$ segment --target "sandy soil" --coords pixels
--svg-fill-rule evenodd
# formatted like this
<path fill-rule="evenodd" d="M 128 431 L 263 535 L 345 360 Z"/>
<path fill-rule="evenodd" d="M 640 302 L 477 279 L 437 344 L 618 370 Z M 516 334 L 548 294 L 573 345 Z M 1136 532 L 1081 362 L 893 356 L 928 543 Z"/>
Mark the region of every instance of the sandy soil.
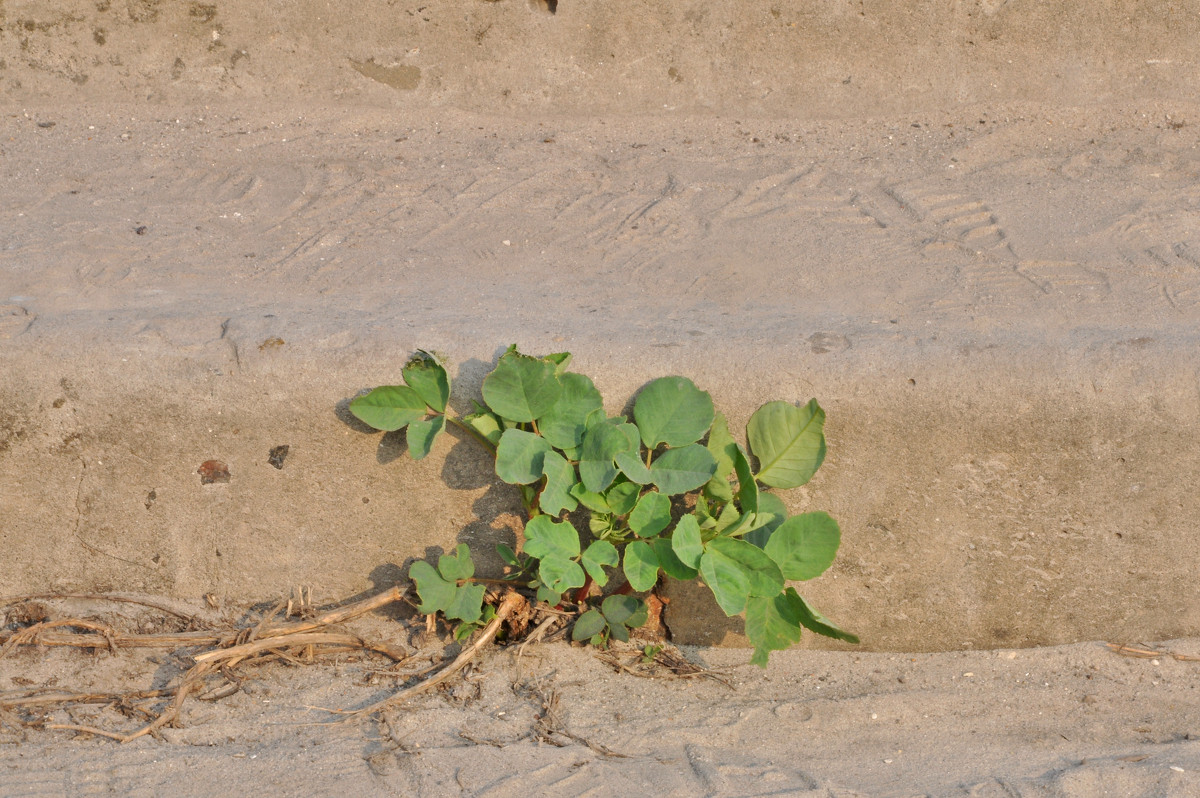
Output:
<path fill-rule="evenodd" d="M 1134 658 L 1093 643 L 1051 648 L 910 655 L 804 651 L 775 654 L 767 671 L 748 665 L 745 650 L 686 648 L 681 655 L 721 678 L 674 678 L 660 667 L 651 678 L 616 670 L 589 650 L 558 643 L 496 649 L 445 690 L 414 699 L 373 719 L 341 725 L 333 710 L 363 707 L 397 689 L 386 659 L 340 655 L 314 665 L 273 664 L 236 668 L 242 689 L 218 701 L 191 700 L 176 727 L 125 745 L 88 735 L 0 726 L 0 794 L 16 796 L 103 794 L 196 796 L 256 789 L 283 795 L 367 795 L 562 796 L 627 794 L 737 796 L 966 796 L 1086 798 L 1097 796 L 1195 796 L 1200 790 L 1200 709 L 1194 692 L 1200 640 L 1165 642 L 1158 657 Z M 83 654 L 63 649 L 22 649 L 0 660 L 0 701 L 39 685 L 57 690 L 116 691 L 167 686 L 189 663 L 186 651 Z M 48 720 L 130 732 L 144 723 L 106 708 L 45 711 Z M 351 623 L 354 632 L 401 645 L 419 641 L 390 617 Z M 425 646 L 398 670 L 411 674 L 441 657 L 441 648 Z M 637 650 L 620 652 L 621 662 L 637 663 Z"/>
<path fill-rule="evenodd" d="M 380 355 L 427 345 L 452 354 L 468 387 L 497 347 L 516 339 L 533 352 L 569 345 L 618 397 L 668 370 L 704 378 L 735 416 L 765 396 L 828 397 L 841 454 L 824 483 L 788 502 L 832 509 L 848 530 L 841 560 L 812 595 L 876 651 L 786 651 L 760 672 L 742 650 L 685 647 L 683 654 L 729 680 L 639 678 L 562 643 L 496 650 L 453 687 L 361 724 L 332 726 L 324 709 L 363 706 L 390 689 L 373 660 L 266 666 L 227 699 L 189 704 L 177 728 L 128 744 L 0 723 L 0 795 L 280 794 L 1080 797 L 1200 795 L 1200 705 L 1195 694 L 1200 608 L 1196 550 L 1200 285 L 1200 116 L 1195 13 L 1177 3 L 912 2 L 772 3 L 746 13 L 701 2 L 634 3 L 620 16 L 597 3 L 535 1 L 425 3 L 215 2 L 0 0 L 0 555 L 19 567 L 1 572 L 0 595 L 46 589 L 136 589 L 192 598 L 212 589 L 236 607 L 315 581 L 330 599 L 398 578 L 400 564 L 461 534 L 489 534 L 504 497 L 453 456 L 382 487 L 398 454 L 334 417 L 337 401 L 396 372 Z M 167 684 L 188 664 L 187 653 L 18 651 L 0 658 L 0 699 L 40 687 L 125 691 Z M 240 455 L 229 491 L 198 493 L 195 465 L 223 447 Z M 699 612 L 669 620 L 680 639 L 724 641 L 724 620 Z M 131 722 L 110 710 L 78 710 L 55 720 L 116 727 Z M 379 616 L 355 627 L 408 644 L 394 619 Z M 296 443 L 288 472 L 264 464 L 269 445 Z M 1101 639 L 1145 647 L 1168 638 L 1150 658 L 1116 654 Z M 413 499 L 412 483 L 440 475 L 450 484 Z M 453 529 L 427 525 L 434 506 L 449 506 Z"/>

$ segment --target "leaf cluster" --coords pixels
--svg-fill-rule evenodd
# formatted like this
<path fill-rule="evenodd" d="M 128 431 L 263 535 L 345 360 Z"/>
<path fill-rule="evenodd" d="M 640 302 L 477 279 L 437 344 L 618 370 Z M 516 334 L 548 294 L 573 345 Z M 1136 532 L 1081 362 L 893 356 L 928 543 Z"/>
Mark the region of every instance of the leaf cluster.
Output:
<path fill-rule="evenodd" d="M 402 369 L 405 385 L 379 387 L 351 401 L 350 412 L 376 429 L 393 431 L 405 428 L 411 456 L 423 459 L 449 423 L 472 435 L 494 456 L 497 477 L 519 488 L 529 519 L 520 553 L 502 544 L 497 548 L 510 569 L 509 579 L 523 585 L 548 604 L 580 606 L 572 637 L 602 645 L 610 639 L 623 640 L 647 619 L 645 602 L 630 594 L 653 590 L 662 575 L 679 580 L 702 579 L 727 615 L 745 614 L 747 634 L 755 647 L 753 662 L 765 666 L 770 650 L 783 650 L 799 640 L 803 629 L 855 643 L 858 639 L 819 614 L 787 583 L 815 578 L 832 564 L 840 543 L 839 524 L 823 511 L 790 516 L 782 500 L 768 490 L 800 487 L 810 480 L 825 459 L 824 412 L 815 399 L 800 407 L 780 400 L 763 405 L 752 415 L 746 430 L 747 448 L 738 443 L 708 394 L 684 376 L 652 380 L 636 395 L 631 417 L 607 415 L 601 395 L 589 377 L 568 370 L 571 358 L 568 352 L 533 358 L 512 346 L 499 358 L 470 414 L 455 417 L 448 408 L 451 381 L 437 357 L 420 350 Z M 487 621 L 483 586 L 476 583 L 469 548 L 460 544 L 454 554 L 441 556 L 437 566 L 416 562 L 410 571 L 421 600 L 420 611 L 461 621 L 460 635 Z M 623 579 L 606 597 L 591 598 L 593 585 L 603 590 L 616 578 Z"/>

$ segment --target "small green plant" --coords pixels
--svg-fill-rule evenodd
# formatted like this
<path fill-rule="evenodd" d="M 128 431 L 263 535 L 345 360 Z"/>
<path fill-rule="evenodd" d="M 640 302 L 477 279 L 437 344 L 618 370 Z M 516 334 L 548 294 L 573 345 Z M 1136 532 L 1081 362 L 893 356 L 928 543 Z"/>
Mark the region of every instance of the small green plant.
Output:
<path fill-rule="evenodd" d="M 747 425 L 748 450 L 736 441 L 709 395 L 681 376 L 650 381 L 636 396 L 632 417 L 606 415 L 600 393 L 588 377 L 568 370 L 568 352 L 532 358 L 512 346 L 481 385 L 483 402 L 461 417 L 449 411 L 450 380 L 440 361 L 420 350 L 402 369 L 405 385 L 379 387 L 349 403 L 352 414 L 377 430 L 406 430 L 408 450 L 416 460 L 426 456 L 448 423 L 465 431 L 492 454 L 499 479 L 518 487 L 528 518 L 520 551 L 500 543 L 497 551 L 510 568 L 505 580 L 545 603 L 578 612 L 572 638 L 604 646 L 610 638 L 623 641 L 648 619 L 647 604 L 633 594 L 654 590 L 662 574 L 677 580 L 702 579 L 726 615 L 745 615 L 745 631 L 755 648 L 752 661 L 765 667 L 769 653 L 797 643 L 803 628 L 852 643 L 859 640 L 821 615 L 786 582 L 813 579 L 831 566 L 840 543 L 839 524 L 823 511 L 789 516 L 783 502 L 766 488 L 792 489 L 808 482 L 825 459 L 824 412 L 814 399 L 800 407 L 781 401 L 768 402 L 755 412 Z M 460 622 L 456 633 L 460 640 L 497 617 L 483 584 L 477 581 L 469 547 L 462 544 L 433 565 L 419 560 L 409 569 L 420 599 L 419 611 Z"/>

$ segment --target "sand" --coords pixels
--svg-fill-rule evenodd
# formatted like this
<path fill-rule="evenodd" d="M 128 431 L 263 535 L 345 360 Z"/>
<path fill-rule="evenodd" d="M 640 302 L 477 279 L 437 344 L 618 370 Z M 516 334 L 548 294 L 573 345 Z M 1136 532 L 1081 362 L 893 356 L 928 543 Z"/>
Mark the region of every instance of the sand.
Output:
<path fill-rule="evenodd" d="M 467 541 L 486 559 L 514 499 L 459 441 L 419 465 L 348 418 L 344 403 L 361 389 L 388 382 L 416 346 L 445 354 L 465 408 L 491 360 L 511 341 L 534 353 L 570 348 L 617 412 L 643 382 L 666 373 L 688 374 L 709 391 L 739 427 L 762 400 L 819 398 L 829 411 L 830 459 L 813 484 L 784 497 L 791 509 L 830 509 L 846 532 L 839 562 L 804 593 L 864 641 L 857 649 L 814 638 L 754 669 L 737 623 L 677 585 L 666 620 L 683 656 L 728 680 L 639 678 L 563 642 L 493 649 L 453 687 L 354 725 L 330 725 L 329 709 L 363 706 L 393 690 L 377 659 L 262 666 L 224 700 L 188 703 L 176 727 L 132 743 L 0 724 L 0 795 L 237 793 L 407 795 L 1200 796 L 1196 671 L 1200 645 L 1196 474 L 1200 473 L 1200 157 L 1196 13 L 1175 3 L 806 3 L 718 9 L 707 3 L 468 2 L 425 4 L 0 0 L 0 557 L 0 593 L 135 591 L 191 603 L 210 593 L 232 615 L 307 585 L 321 604 L 399 584 L 410 562 Z M 21 650 L 0 658 L 0 699 L 37 687 L 123 691 L 165 686 L 188 665 L 188 652 Z M 381 613 L 354 627 L 405 646 L 417 642 L 397 618 Z M 74 710 L 55 721 L 129 728 L 113 711 Z M 230 463 L 230 484 L 201 485 L 196 467 L 214 457 Z M 267 462 L 279 444 L 291 445 L 283 469 Z M 1106 643 L 1162 652 L 1136 658 Z"/>

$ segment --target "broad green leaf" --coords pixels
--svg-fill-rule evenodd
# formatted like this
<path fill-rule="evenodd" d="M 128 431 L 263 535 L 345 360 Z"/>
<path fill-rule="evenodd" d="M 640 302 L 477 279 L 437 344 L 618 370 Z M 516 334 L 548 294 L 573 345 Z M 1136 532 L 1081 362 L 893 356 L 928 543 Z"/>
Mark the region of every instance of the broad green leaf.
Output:
<path fill-rule="evenodd" d="M 444 554 L 439 557 L 437 570 L 444 579 L 452 582 L 469 579 L 474 576 L 475 569 L 469 548 L 466 544 L 458 544 L 454 554 Z"/>
<path fill-rule="evenodd" d="M 423 614 L 430 614 L 444 610 L 450 606 L 454 600 L 458 587 L 455 582 L 448 581 L 442 577 L 434 567 L 425 561 L 415 561 L 410 568 L 409 577 L 416 585 L 420 603 L 417 611 Z"/>
<path fill-rule="evenodd" d="M 654 483 L 663 494 L 672 495 L 683 493 L 700 488 L 713 476 L 716 464 L 712 455 L 705 447 L 694 443 L 685 446 L 666 450 L 653 461 L 650 469 Z"/>
<path fill-rule="evenodd" d="M 713 592 L 718 603 L 728 616 L 736 615 L 744 609 L 749 596 L 767 596 L 776 595 L 782 590 L 784 582 L 777 566 L 762 550 L 736 538 L 718 537 L 708 542 L 700 561 L 700 573 Z"/>
<path fill-rule="evenodd" d="M 682 562 L 673 549 L 672 540 L 662 537 L 657 537 L 649 541 L 654 552 L 664 573 L 674 579 L 685 581 L 697 578 L 698 574 L 697 569 L 689 567 Z"/>
<path fill-rule="evenodd" d="M 686 566 L 693 569 L 698 569 L 703 550 L 700 528 L 696 519 L 693 515 L 685 515 L 677 523 L 671 537 L 672 548 L 679 559 Z"/>
<path fill-rule="evenodd" d="M 637 597 L 626 595 L 613 595 L 604 599 L 601 609 L 610 626 L 619 625 L 634 628 L 642 626 L 648 618 L 648 609 L 646 603 Z"/>
<path fill-rule="evenodd" d="M 704 487 L 704 491 L 710 499 L 720 502 L 728 502 L 732 501 L 734 495 L 730 481 L 725 477 L 720 475 L 719 469 Z"/>
<path fill-rule="evenodd" d="M 557 605 L 561 600 L 563 591 L 557 592 L 540 581 L 536 581 L 530 585 L 532 587 L 536 586 L 536 594 L 535 601 L 544 602 L 551 605 Z"/>
<path fill-rule="evenodd" d="M 476 403 L 477 408 L 476 412 L 463 416 L 460 420 L 471 428 L 482 437 L 491 443 L 493 449 L 497 446 L 503 431 L 500 419 L 484 407 Z"/>
<path fill-rule="evenodd" d="M 652 490 L 642 495 L 629 515 L 628 522 L 629 526 L 639 537 L 646 538 L 654 537 L 667 528 L 671 521 L 671 501 L 666 495 Z"/>
<path fill-rule="evenodd" d="M 715 538 L 707 543 L 705 548 L 706 554 L 714 551 L 731 560 L 739 563 L 749 576 L 749 596 L 777 596 L 784 587 L 784 579 L 776 563 L 762 550 L 738 538 L 722 537 Z"/>
<path fill-rule="evenodd" d="M 622 473 L 635 484 L 642 485 L 650 484 L 653 477 L 636 450 L 619 452 L 615 456 L 615 463 Z"/>
<path fill-rule="evenodd" d="M 469 584 L 458 587 L 454 599 L 444 612 L 447 618 L 461 620 L 469 623 L 477 621 L 482 613 L 482 604 L 486 590 L 485 586 L 480 584 Z"/>
<path fill-rule="evenodd" d="M 620 561 L 619 554 L 615 546 L 604 540 L 597 540 L 592 542 L 584 552 L 581 558 L 581 564 L 596 583 L 602 587 L 607 583 L 609 577 L 604 567 L 617 567 Z"/>
<path fill-rule="evenodd" d="M 583 568 L 576 561 L 555 557 L 547 557 L 540 560 L 539 565 L 539 577 L 544 585 L 559 595 L 570 589 L 581 587 L 585 584 L 585 576 Z"/>
<path fill-rule="evenodd" d="M 716 530 L 723 531 L 741 520 L 742 516 L 735 503 L 731 502 L 723 506 L 716 520 Z"/>
<path fill-rule="evenodd" d="M 445 427 L 445 415 L 439 415 L 429 419 L 420 419 L 409 422 L 406 432 L 406 439 L 410 455 L 415 460 L 420 460 L 428 455 L 436 439 Z"/>
<path fill-rule="evenodd" d="M 809 481 L 824 460 L 826 448 L 823 432 L 825 413 L 813 398 L 803 409 L 782 401 L 769 402 L 758 409 L 750 419 L 747 430 L 750 447 L 759 462 L 758 480 L 769 486 L 779 488 L 795 488 Z"/>
<path fill-rule="evenodd" d="M 563 390 L 557 401 L 539 420 L 538 427 L 540 434 L 556 448 L 565 450 L 579 446 L 587 426 L 587 419 L 594 412 L 602 409 L 602 397 L 588 377 L 574 373 L 565 373 L 558 378 Z"/>
<path fill-rule="evenodd" d="M 542 511 L 552 516 L 558 516 L 564 511 L 574 511 L 579 504 L 569 490 L 577 483 L 574 467 L 555 451 L 549 451 L 544 454 L 543 463 L 543 472 L 547 481 L 538 501 Z"/>
<path fill-rule="evenodd" d="M 758 488 L 746 455 L 739 446 L 735 446 L 733 461 L 739 484 L 737 496 L 741 512 L 755 514 L 758 510 Z"/>
<path fill-rule="evenodd" d="M 745 609 L 750 589 L 750 577 L 739 561 L 728 558 L 715 549 L 706 549 L 700 560 L 699 573 L 712 592 L 719 606 L 730 617 L 737 615 Z"/>
<path fill-rule="evenodd" d="M 641 490 L 640 486 L 631 482 L 617 482 L 610 487 L 604 495 L 613 515 L 622 516 L 628 515 L 634 508 Z"/>
<path fill-rule="evenodd" d="M 748 599 L 745 613 L 745 630 L 748 638 L 755 648 L 751 663 L 766 667 L 769 652 L 773 650 L 785 650 L 800 640 L 802 631 L 800 614 L 788 595 L 784 593 L 773 597 L 752 597 Z"/>
<path fill-rule="evenodd" d="M 775 561 L 786 579 L 803 581 L 814 578 L 824 572 L 834 561 L 840 542 L 840 530 L 836 521 L 825 512 L 818 511 L 806 513 L 789 518 L 776 529 L 764 547 L 765 552 Z"/>
<path fill-rule="evenodd" d="M 413 421 L 424 418 L 426 414 L 426 403 L 415 390 L 406 386 L 379 386 L 365 395 L 357 397 L 350 402 L 349 408 L 352 414 L 375 429 L 383 431 L 394 431 L 404 427 Z"/>
<path fill-rule="evenodd" d="M 582 483 L 576 483 L 570 490 L 570 494 L 586 507 L 595 512 L 607 514 L 611 512 L 607 499 L 600 493 L 593 492 L 586 489 Z"/>
<path fill-rule="evenodd" d="M 540 559 L 552 558 L 569 559 L 580 555 L 580 544 L 578 532 L 570 523 L 555 521 L 547 515 L 539 515 L 530 520 L 526 526 L 524 551 L 530 556 Z"/>
<path fill-rule="evenodd" d="M 843 630 L 822 615 L 797 593 L 794 588 L 789 587 L 786 592 L 789 600 L 798 606 L 800 622 L 807 628 L 821 635 L 856 644 L 860 642 L 857 635 Z"/>
<path fill-rule="evenodd" d="M 665 377 L 653 381 L 640 392 L 634 404 L 634 416 L 642 441 L 648 448 L 653 449 L 663 443 L 672 447 L 682 447 L 696 442 L 708 431 L 714 420 L 714 411 L 711 395 L 697 388 L 691 380 L 681 377 Z"/>
<path fill-rule="evenodd" d="M 738 447 L 728 428 L 728 423 L 725 416 L 716 411 L 706 446 L 713 455 L 717 465 L 715 476 L 720 477 L 728 477 L 734 470 L 733 460 Z"/>
<path fill-rule="evenodd" d="M 402 373 L 407 385 L 413 389 L 429 407 L 439 413 L 445 412 L 450 392 L 450 382 L 446 371 L 434 356 L 419 349 L 403 368 Z"/>
<path fill-rule="evenodd" d="M 589 427 L 584 434 L 580 450 L 579 472 L 583 484 L 589 491 L 601 493 L 611 484 L 617 475 L 618 471 L 614 464 L 614 458 L 617 453 L 627 450 L 628 442 L 624 434 L 610 423 L 602 422 Z"/>
<path fill-rule="evenodd" d="M 786 520 L 788 516 L 786 507 L 780 498 L 774 494 L 764 492 L 759 494 L 758 501 L 759 508 L 752 521 L 750 531 L 745 533 L 741 538 L 763 549 L 767 542 L 776 529 Z"/>
<path fill-rule="evenodd" d="M 612 638 L 622 642 L 628 642 L 630 638 L 628 627 L 620 624 L 609 626 L 609 632 Z"/>
<path fill-rule="evenodd" d="M 517 422 L 531 422 L 541 417 L 555 405 L 563 389 L 555 373 L 555 363 L 523 355 L 512 349 L 500 358 L 495 369 L 485 378 L 482 388 L 484 400 L 492 410 L 504 418 Z"/>
<path fill-rule="evenodd" d="M 657 577 L 660 564 L 651 546 L 646 541 L 636 540 L 625 546 L 624 553 L 624 572 L 632 588 L 636 591 L 645 591 L 651 589 L 657 581 Z"/>
<path fill-rule="evenodd" d="M 603 632 L 607 627 L 606 619 L 599 609 L 592 609 L 582 614 L 576 621 L 572 630 L 572 640 L 576 641 L 587 640 Z"/>
<path fill-rule="evenodd" d="M 528 485 L 537 481 L 543 476 L 545 455 L 551 451 L 551 446 L 545 439 L 533 433 L 513 428 L 505 431 L 501 437 L 497 449 L 495 470 L 498 477 L 509 484 Z"/>

